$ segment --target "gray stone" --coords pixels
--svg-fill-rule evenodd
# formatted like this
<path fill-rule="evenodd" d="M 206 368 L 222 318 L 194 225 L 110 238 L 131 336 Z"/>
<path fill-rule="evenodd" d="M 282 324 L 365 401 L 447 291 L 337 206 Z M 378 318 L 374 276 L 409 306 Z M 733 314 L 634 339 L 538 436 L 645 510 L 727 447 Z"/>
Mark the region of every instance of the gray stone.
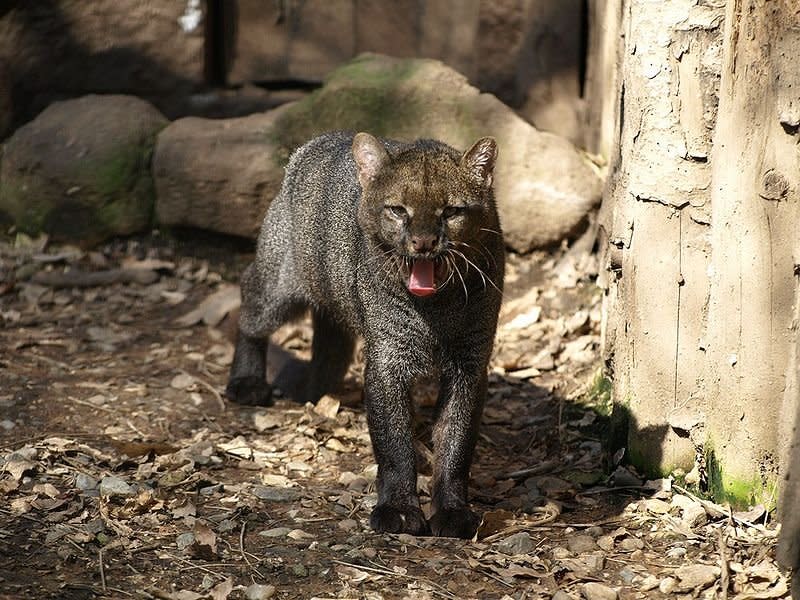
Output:
<path fill-rule="evenodd" d="M 358 528 L 358 522 L 353 519 L 345 519 L 337 523 L 338 528 L 342 529 L 347 532 L 352 531 Z"/>
<path fill-rule="evenodd" d="M 274 596 L 276 592 L 276 587 L 271 585 L 253 584 L 246 588 L 245 595 L 246 600 L 266 600 Z"/>
<path fill-rule="evenodd" d="M 260 536 L 271 538 L 283 537 L 287 535 L 292 529 L 288 527 L 276 527 L 259 532 Z"/>
<path fill-rule="evenodd" d="M 552 596 L 552 600 L 575 600 L 575 597 L 568 593 L 561 590 L 559 590 Z"/>
<path fill-rule="evenodd" d="M 117 477 L 111 476 L 107 476 L 102 479 L 99 485 L 100 496 L 121 496 L 126 497 L 134 495 L 135 491 L 133 487 L 123 480 Z"/>
<path fill-rule="evenodd" d="M 640 539 L 633 537 L 627 537 L 619 542 L 619 549 L 626 552 L 632 552 L 636 550 L 639 550 L 644 547 L 644 543 Z"/>
<path fill-rule="evenodd" d="M 191 532 L 186 532 L 178 535 L 176 539 L 176 543 L 178 550 L 182 551 L 192 545 L 195 541 L 195 535 Z"/>
<path fill-rule="evenodd" d="M 91 95 L 50 105 L 31 122 L 18 129 L 3 145 L 3 159 L 0 165 L 0 219 L 10 220 L 22 231 L 33 233 L 44 231 L 56 238 L 97 242 L 114 235 L 123 235 L 143 231 L 150 226 L 154 195 L 149 167 L 151 153 L 157 132 L 167 124 L 166 119 L 149 103 L 135 97 Z"/>
<path fill-rule="evenodd" d="M 618 575 L 623 582 L 628 585 L 632 584 L 634 580 L 638 575 L 638 574 L 633 568 L 627 565 L 618 570 Z"/>
<path fill-rule="evenodd" d="M 679 579 L 678 589 L 681 591 L 690 591 L 698 588 L 702 589 L 714 583 L 721 573 L 720 567 L 711 565 L 697 564 L 679 567 L 675 571 L 675 576 Z"/>
<path fill-rule="evenodd" d="M 521 532 L 512 535 L 499 542 L 497 547 L 499 551 L 506 554 L 515 555 L 526 554 L 530 552 L 536 547 L 528 532 Z"/>
<path fill-rule="evenodd" d="M 289 488 L 284 488 L 268 486 L 262 486 L 261 485 L 253 487 L 253 494 L 260 499 L 273 502 L 290 502 L 296 499 L 299 494 L 296 490 Z"/>
<path fill-rule="evenodd" d="M 567 546 L 570 551 L 574 553 L 579 554 L 596 550 L 598 546 L 594 539 L 588 535 L 572 535 L 567 538 Z"/>
<path fill-rule="evenodd" d="M 274 139 L 274 120 L 286 109 L 282 107 L 270 112 L 235 119 L 217 120 L 190 117 L 177 120 L 162 131 L 158 137 L 153 158 L 153 170 L 156 193 L 156 218 L 160 224 L 172 226 L 189 226 L 239 236 L 252 238 L 256 236 L 269 203 L 278 191 L 283 177 L 280 149 Z"/>
<path fill-rule="evenodd" d="M 75 487 L 80 490 L 84 491 L 93 490 L 98 487 L 98 480 L 86 474 L 82 473 L 77 473 L 75 480 Z"/>
<path fill-rule="evenodd" d="M 608 586 L 595 582 L 590 582 L 581 586 L 581 590 L 586 600 L 617 600 L 618 595 L 616 590 Z"/>

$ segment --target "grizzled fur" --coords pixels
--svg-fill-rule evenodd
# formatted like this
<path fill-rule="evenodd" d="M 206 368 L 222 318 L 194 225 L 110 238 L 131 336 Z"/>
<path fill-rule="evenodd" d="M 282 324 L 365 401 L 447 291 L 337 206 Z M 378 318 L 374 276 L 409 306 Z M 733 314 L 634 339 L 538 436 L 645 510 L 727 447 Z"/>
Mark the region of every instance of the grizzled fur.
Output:
<path fill-rule="evenodd" d="M 280 325 L 312 308 L 314 333 L 307 399 L 314 401 L 337 386 L 351 361 L 356 335 L 365 340 L 364 396 L 371 439 L 378 466 L 378 502 L 371 516 L 371 527 L 380 531 L 460 537 L 472 537 L 479 521 L 467 504 L 468 475 L 487 387 L 487 366 L 495 334 L 503 280 L 504 250 L 491 184 L 497 146 L 492 138 L 483 138 L 463 155 L 443 143 L 424 139 L 410 144 L 375 138 L 367 134 L 328 133 L 312 140 L 295 152 L 287 167 L 285 180 L 264 221 L 254 262 L 242 274 L 242 305 L 236 351 L 226 395 L 242 404 L 269 404 L 271 391 L 265 380 L 266 337 Z M 433 515 L 429 525 L 419 507 L 411 422 L 410 389 L 416 379 L 435 372 L 441 381 L 434 438 L 435 460 L 432 491 Z M 438 290 L 425 298 L 413 295 L 407 282 L 413 259 L 434 260 Z"/>

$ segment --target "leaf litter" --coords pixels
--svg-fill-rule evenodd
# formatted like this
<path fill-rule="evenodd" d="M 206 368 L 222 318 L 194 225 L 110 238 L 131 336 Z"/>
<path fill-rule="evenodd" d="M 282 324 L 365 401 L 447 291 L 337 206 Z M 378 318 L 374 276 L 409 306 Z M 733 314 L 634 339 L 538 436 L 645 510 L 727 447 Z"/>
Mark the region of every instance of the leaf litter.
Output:
<path fill-rule="evenodd" d="M 612 457 L 601 443 L 610 408 L 599 377 L 600 294 L 594 284 L 597 260 L 590 254 L 510 256 L 507 293 L 493 359 L 488 402 L 472 472 L 470 497 L 484 519 L 471 541 L 376 534 L 369 529 L 369 514 L 376 501 L 374 464 L 360 394 L 359 364 L 350 369 L 343 392 L 325 397 L 315 406 L 294 404 L 292 382 L 302 380 L 302 358 L 308 358 L 311 334 L 308 320 L 284 327 L 273 336 L 271 377 L 279 386 L 277 405 L 266 409 L 231 406 L 221 396 L 231 359 L 238 295 L 235 279 L 249 255 L 177 248 L 159 237 L 116 241 L 90 253 L 21 235 L 0 243 L 0 345 L 8 350 L 0 354 L 0 590 L 9 597 L 224 599 L 297 598 L 634 598 L 671 597 L 751 599 L 789 597 L 789 579 L 774 561 L 777 528 L 764 506 L 737 513 L 667 479 L 647 481 L 625 463 L 623 451 Z M 429 381 L 415 392 L 421 418 L 417 432 L 419 483 L 423 510 L 430 512 L 430 420 L 437 390 Z"/>

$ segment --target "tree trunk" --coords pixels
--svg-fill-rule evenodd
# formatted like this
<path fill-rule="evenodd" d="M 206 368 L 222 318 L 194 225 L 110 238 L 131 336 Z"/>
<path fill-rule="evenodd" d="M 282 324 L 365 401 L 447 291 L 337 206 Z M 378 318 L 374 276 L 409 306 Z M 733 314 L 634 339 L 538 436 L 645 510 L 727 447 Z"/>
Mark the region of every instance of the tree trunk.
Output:
<path fill-rule="evenodd" d="M 619 27 L 625 38 L 618 56 L 618 109 L 613 128 L 601 120 L 601 130 L 616 132 L 610 156 L 609 180 L 601 218 L 601 244 L 606 256 L 604 354 L 614 380 L 616 412 L 627 417 L 626 443 L 631 461 L 649 473 L 692 472 L 689 482 L 708 479 L 716 497 L 740 504 L 760 502 L 775 506 L 779 467 L 797 403 L 797 287 L 796 268 L 800 153 L 797 148 L 800 119 L 800 78 L 793 63 L 800 50 L 800 10 L 789 0 L 670 1 L 622 0 Z"/>

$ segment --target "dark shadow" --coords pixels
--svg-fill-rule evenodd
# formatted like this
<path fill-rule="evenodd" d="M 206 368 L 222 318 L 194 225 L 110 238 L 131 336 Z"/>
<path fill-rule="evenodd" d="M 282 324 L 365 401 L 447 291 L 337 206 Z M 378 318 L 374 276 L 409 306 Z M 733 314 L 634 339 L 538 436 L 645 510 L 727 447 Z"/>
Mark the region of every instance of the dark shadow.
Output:
<path fill-rule="evenodd" d="M 2 16 L 15 22 L 20 29 L 19 60 L 9 61 L 12 83 L 12 98 L 14 109 L 14 125 L 18 125 L 31 119 L 53 101 L 91 93 L 125 93 L 138 95 L 152 102 L 170 119 L 186 113 L 190 107 L 188 101 L 190 95 L 207 88 L 205 82 L 192 79 L 170 70 L 133 47 L 116 47 L 94 53 L 75 36 L 59 2 L 55 0 L 39 0 L 35 3 L 24 0 L 9 0 L 3 4 Z"/>

